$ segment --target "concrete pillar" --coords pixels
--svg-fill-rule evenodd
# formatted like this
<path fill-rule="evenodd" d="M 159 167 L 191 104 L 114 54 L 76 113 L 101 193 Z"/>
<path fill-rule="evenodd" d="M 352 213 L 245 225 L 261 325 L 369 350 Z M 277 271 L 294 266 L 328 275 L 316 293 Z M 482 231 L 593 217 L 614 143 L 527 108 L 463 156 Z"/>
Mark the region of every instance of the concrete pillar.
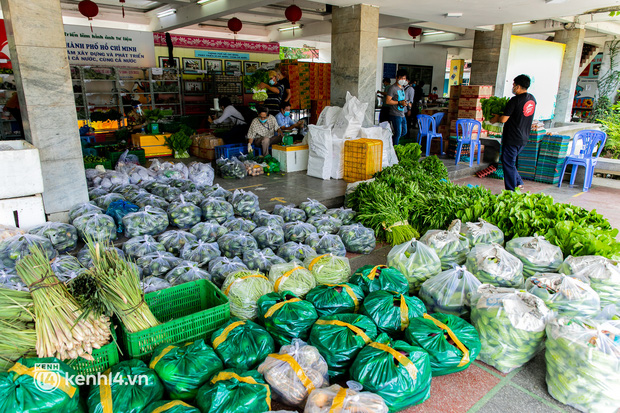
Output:
<path fill-rule="evenodd" d="M 581 60 L 585 34 L 585 29 L 575 29 L 571 30 L 566 30 L 556 31 L 554 42 L 566 44 L 562 65 L 560 80 L 556 102 L 554 120 L 557 122 L 569 122 L 571 118 L 574 97 L 577 79 L 580 73 L 579 69 Z"/>
<path fill-rule="evenodd" d="M 347 91 L 358 98 L 363 103 L 369 103 L 365 116 L 364 127 L 374 124 L 377 60 L 379 13 L 379 7 L 360 4 L 354 6 L 338 8 L 334 7 L 332 17 L 332 62 L 331 105 L 344 106 Z"/>
<path fill-rule="evenodd" d="M 76 114 L 76 110 L 65 40 L 60 4 L 60 0 L 39 0 L 35 1 L 13 0 L 0 0 L 6 28 L 25 132 L 25 139 L 39 149 L 44 186 L 43 200 L 46 213 L 50 220 L 68 220 L 68 211 L 75 203 L 88 201 L 88 196 Z"/>
<path fill-rule="evenodd" d="M 497 96 L 503 96 L 506 83 L 506 76 L 511 35 L 512 35 L 512 24 L 505 24 L 503 25 L 496 25 L 494 31 L 476 31 L 474 41 L 474 46 L 472 56 L 472 64 L 470 78 L 470 85 L 491 85 L 495 86 L 494 93 Z"/>

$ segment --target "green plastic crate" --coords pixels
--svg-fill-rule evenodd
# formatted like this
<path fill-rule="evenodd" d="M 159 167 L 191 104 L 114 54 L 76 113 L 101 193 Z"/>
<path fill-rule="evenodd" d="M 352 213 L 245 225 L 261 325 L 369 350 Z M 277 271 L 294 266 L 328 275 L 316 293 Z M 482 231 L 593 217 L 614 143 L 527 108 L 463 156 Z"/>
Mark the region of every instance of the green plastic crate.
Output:
<path fill-rule="evenodd" d="M 85 169 L 93 169 L 98 165 L 103 165 L 106 170 L 108 170 L 112 169 L 112 164 L 110 160 L 109 159 L 101 162 L 91 163 L 84 162 L 84 165 Z"/>
<path fill-rule="evenodd" d="M 128 154 L 137 156 L 141 165 L 144 165 L 146 162 L 145 151 L 143 149 L 139 150 L 129 151 Z M 126 151 L 121 151 L 119 152 L 109 152 L 108 156 L 110 160 L 113 167 L 115 167 L 119 159 L 124 153 Z"/>
<path fill-rule="evenodd" d="M 98 349 L 93 349 L 92 354 L 94 361 L 90 361 L 82 358 L 64 361 L 79 374 L 84 375 L 90 375 L 99 373 L 104 371 L 118 363 L 120 361 L 118 349 L 117 338 L 115 331 L 115 327 L 111 322 L 110 327 L 112 338 L 110 343 Z"/>
<path fill-rule="evenodd" d="M 230 318 L 230 309 L 228 299 L 213 283 L 207 280 L 198 280 L 150 293 L 145 295 L 145 300 L 154 315 L 162 324 L 136 333 L 129 333 L 121 323 L 121 332 L 124 355 L 129 358 L 138 358 L 146 362 L 150 359 L 152 353 L 159 344 L 166 343 L 175 344 L 196 340 L 201 338 L 206 339 Z"/>

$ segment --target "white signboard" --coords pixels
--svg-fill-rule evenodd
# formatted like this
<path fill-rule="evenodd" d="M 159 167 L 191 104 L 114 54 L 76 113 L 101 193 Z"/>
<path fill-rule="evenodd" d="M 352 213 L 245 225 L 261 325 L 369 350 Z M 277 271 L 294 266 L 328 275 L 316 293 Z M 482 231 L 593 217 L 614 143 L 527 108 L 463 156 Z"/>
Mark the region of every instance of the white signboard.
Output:
<path fill-rule="evenodd" d="M 94 66 L 139 67 L 152 67 L 156 66 L 153 36 L 152 32 L 144 32 L 94 27 L 92 32 L 90 26 L 82 26 L 64 25 L 69 63 L 73 65 Z"/>

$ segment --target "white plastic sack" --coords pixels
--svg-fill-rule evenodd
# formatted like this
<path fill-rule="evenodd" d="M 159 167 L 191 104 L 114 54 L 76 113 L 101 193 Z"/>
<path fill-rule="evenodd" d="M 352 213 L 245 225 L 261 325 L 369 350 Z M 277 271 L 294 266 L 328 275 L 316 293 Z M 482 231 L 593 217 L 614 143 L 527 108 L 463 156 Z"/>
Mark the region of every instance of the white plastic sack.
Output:
<path fill-rule="evenodd" d="M 366 128 L 361 128 L 360 134 L 362 138 L 380 140 L 383 142 L 382 164 L 383 169 L 399 163 L 393 146 L 392 137 L 392 132 L 388 122 L 384 122 L 377 126 Z"/>
<path fill-rule="evenodd" d="M 339 138 L 346 139 L 352 139 L 357 138 L 361 129 L 368 103 L 362 103 L 354 96 L 353 96 L 347 91 L 346 102 L 340 115 L 333 126 L 333 135 Z"/>
<path fill-rule="evenodd" d="M 316 126 L 333 126 L 336 121 L 340 115 L 342 111 L 342 107 L 332 106 L 326 106 L 323 110 L 319 116 Z"/>
<path fill-rule="evenodd" d="M 331 128 L 327 126 L 321 126 L 309 125 L 308 139 L 309 153 L 307 175 L 319 178 L 325 180 L 329 180 L 332 172 L 332 137 Z"/>
<path fill-rule="evenodd" d="M 214 180 L 215 172 L 213 168 L 210 164 L 197 162 L 191 162 L 188 169 L 189 173 L 189 179 L 197 185 L 202 187 L 207 186 L 212 186 Z"/>
<path fill-rule="evenodd" d="M 341 139 L 335 136 L 332 136 L 332 157 L 331 178 L 339 180 L 344 178 L 344 147 L 345 139 Z"/>

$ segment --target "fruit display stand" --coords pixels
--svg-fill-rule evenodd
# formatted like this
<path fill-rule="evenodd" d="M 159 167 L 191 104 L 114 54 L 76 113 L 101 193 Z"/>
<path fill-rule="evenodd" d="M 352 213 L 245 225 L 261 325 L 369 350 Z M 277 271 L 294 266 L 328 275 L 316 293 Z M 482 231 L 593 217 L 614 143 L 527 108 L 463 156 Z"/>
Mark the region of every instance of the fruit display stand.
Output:
<path fill-rule="evenodd" d="M 309 146 L 302 144 L 294 144 L 289 146 L 273 145 L 272 148 L 272 156 L 280 162 L 281 171 L 286 172 L 294 172 L 307 170 L 309 154 Z"/>
<path fill-rule="evenodd" d="M 141 134 L 132 134 L 132 142 L 135 147 L 140 147 L 144 150 L 144 154 L 146 158 L 166 156 L 172 156 L 172 150 L 165 145 L 165 138 L 171 136 L 171 134 L 159 134 L 155 135 Z"/>

